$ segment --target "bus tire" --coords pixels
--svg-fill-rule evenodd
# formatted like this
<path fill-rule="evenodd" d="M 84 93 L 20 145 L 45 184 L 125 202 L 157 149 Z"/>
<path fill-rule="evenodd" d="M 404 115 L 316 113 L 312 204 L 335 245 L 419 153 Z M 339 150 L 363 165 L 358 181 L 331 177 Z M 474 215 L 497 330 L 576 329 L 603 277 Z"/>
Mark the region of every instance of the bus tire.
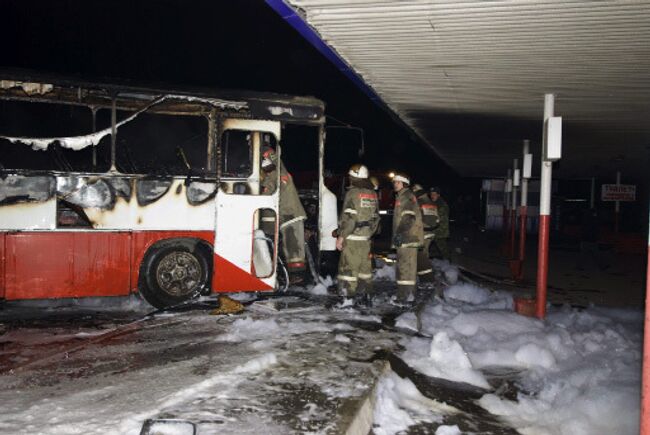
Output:
<path fill-rule="evenodd" d="M 212 249 L 207 243 L 194 239 L 168 239 L 155 244 L 146 253 L 140 266 L 139 284 L 138 288 L 144 299 L 156 308 L 163 309 L 183 303 L 209 291 L 211 280 L 212 268 L 211 255 Z"/>

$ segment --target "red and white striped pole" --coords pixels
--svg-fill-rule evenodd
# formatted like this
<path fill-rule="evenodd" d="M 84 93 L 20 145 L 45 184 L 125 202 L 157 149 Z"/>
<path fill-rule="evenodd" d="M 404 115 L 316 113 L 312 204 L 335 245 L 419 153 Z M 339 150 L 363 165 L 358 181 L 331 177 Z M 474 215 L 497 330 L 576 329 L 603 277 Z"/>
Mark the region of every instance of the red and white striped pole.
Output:
<path fill-rule="evenodd" d="M 614 231 L 615 233 L 619 233 L 620 216 L 620 201 L 616 200 L 618 201 L 615 201 L 615 220 Z M 620 186 L 621 182 L 621 172 L 617 170 L 616 177 L 616 183 L 617 187 Z"/>
<path fill-rule="evenodd" d="M 532 155 L 529 154 L 529 150 L 530 144 L 529 140 L 524 140 L 523 145 L 523 151 L 521 189 L 520 221 L 519 260 L 523 263 L 525 257 L 526 228 L 527 224 L 527 209 L 528 187 L 528 180 L 530 177 L 530 167 L 532 160 Z M 522 265 L 522 276 L 523 274 L 523 264 Z"/>
<path fill-rule="evenodd" d="M 547 143 L 547 127 L 549 119 L 554 116 L 554 94 L 545 94 L 544 111 L 544 124 L 542 145 L 541 162 L 540 199 L 539 222 L 538 252 L 537 285 L 536 314 L 537 318 L 544 318 L 546 313 L 547 288 L 548 270 L 548 254 L 551 206 L 552 170 L 552 161 L 548 160 L 546 151 Z"/>
<path fill-rule="evenodd" d="M 510 239 L 509 254 L 510 258 L 515 258 L 516 246 L 516 239 L 517 217 L 517 188 L 519 184 L 518 177 L 518 159 L 515 158 L 513 161 L 512 182 L 512 187 L 511 210 L 510 218 L 511 224 Z"/>
<path fill-rule="evenodd" d="M 643 357 L 642 388 L 641 412 L 640 417 L 640 435 L 650 435 L 650 206 L 649 209 L 649 220 L 648 243 L 648 258 L 647 263 L 646 286 L 645 317 L 644 334 Z"/>
<path fill-rule="evenodd" d="M 507 240 L 509 233 L 509 227 L 510 221 L 509 223 L 510 213 L 510 204 L 511 180 L 510 182 L 511 176 L 511 171 L 512 170 L 508 169 L 504 184 L 504 228 L 506 240 Z"/>

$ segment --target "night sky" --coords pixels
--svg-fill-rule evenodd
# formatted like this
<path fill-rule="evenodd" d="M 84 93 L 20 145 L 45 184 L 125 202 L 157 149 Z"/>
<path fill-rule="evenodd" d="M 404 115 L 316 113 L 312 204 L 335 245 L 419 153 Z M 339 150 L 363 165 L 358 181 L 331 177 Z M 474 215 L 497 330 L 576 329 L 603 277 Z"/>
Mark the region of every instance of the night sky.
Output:
<path fill-rule="evenodd" d="M 318 52 L 261 0 L 213 1 L 177 1 L 168 0 L 144 2 L 63 0 L 54 2 L 36 1 L 3 1 L 3 12 L 0 16 L 0 36 L 4 42 L 0 68 L 18 68 L 82 78 L 88 80 L 117 81 L 150 86 L 199 86 L 208 88 L 243 89 L 315 96 L 326 102 L 328 115 L 364 129 L 367 149 L 366 161 L 372 168 L 405 170 L 425 183 L 448 185 L 457 180 L 457 176 L 407 129 L 371 101 Z"/>

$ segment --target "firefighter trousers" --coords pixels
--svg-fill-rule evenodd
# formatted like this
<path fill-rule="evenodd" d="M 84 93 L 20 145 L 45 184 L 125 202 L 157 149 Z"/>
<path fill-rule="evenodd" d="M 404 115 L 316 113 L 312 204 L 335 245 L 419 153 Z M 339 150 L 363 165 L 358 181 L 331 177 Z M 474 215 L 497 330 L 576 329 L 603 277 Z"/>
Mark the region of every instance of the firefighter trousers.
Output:
<path fill-rule="evenodd" d="M 433 247 L 437 249 L 439 252 L 442 258 L 451 261 L 450 253 L 448 245 L 448 239 L 446 238 L 435 238 L 432 242 Z"/>
<path fill-rule="evenodd" d="M 337 277 L 339 292 L 349 297 L 354 296 L 357 292 L 370 294 L 372 291 L 372 268 L 370 256 L 371 243 L 370 240 L 352 240 L 346 239 L 340 257 Z"/>
<path fill-rule="evenodd" d="M 417 258 L 417 274 L 419 279 L 421 283 L 429 283 L 433 282 L 434 278 L 431 260 L 429 258 L 429 249 L 431 242 L 431 238 L 427 239 L 425 234 L 424 244 L 423 248 L 418 251 Z"/>
<path fill-rule="evenodd" d="M 281 224 L 280 228 L 280 232 L 282 239 L 282 252 L 289 272 L 301 272 L 305 270 L 305 250 L 304 227 L 304 217 L 298 217 Z"/>
<path fill-rule="evenodd" d="M 415 297 L 417 270 L 417 264 L 418 248 L 414 247 L 399 247 L 397 250 L 397 265 L 396 269 L 397 293 L 397 299 L 403 302 L 406 301 L 411 297 Z"/>

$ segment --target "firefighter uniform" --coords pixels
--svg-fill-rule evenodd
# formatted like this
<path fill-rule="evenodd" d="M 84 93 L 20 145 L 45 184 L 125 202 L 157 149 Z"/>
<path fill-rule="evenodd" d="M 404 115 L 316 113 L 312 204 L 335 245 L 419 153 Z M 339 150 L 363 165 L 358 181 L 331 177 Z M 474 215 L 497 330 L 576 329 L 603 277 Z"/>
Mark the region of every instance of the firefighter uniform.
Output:
<path fill-rule="evenodd" d="M 432 245 L 433 243 L 444 259 L 451 261 L 450 253 L 448 245 L 448 240 L 450 235 L 449 228 L 449 207 L 446 201 L 441 196 L 438 188 L 435 187 L 431 189 L 431 194 L 435 193 L 436 199 L 432 201 L 438 215 L 439 223 L 433 232 Z"/>
<path fill-rule="evenodd" d="M 397 193 L 395 203 L 393 219 L 393 246 L 397 252 L 397 264 L 396 277 L 398 290 L 397 297 L 400 302 L 405 302 L 415 296 L 417 269 L 417 259 L 418 249 L 423 246 L 423 227 L 421 213 L 415 195 L 408 187 L 409 181 L 408 177 L 397 174 L 392 181 L 402 181 L 405 185 Z"/>
<path fill-rule="evenodd" d="M 431 262 L 429 258 L 429 249 L 431 242 L 434 237 L 434 231 L 439 223 L 439 218 L 435 207 L 432 200 L 429 198 L 428 194 L 421 186 L 417 184 L 413 186 L 413 192 L 417 199 L 420 210 L 422 215 L 423 229 L 424 234 L 423 249 L 418 251 L 417 266 L 417 274 L 421 283 L 432 283 L 434 276 Z"/>
<path fill-rule="evenodd" d="M 306 218 L 306 213 L 300 199 L 291 175 L 286 170 L 282 162 L 278 162 L 277 155 L 272 149 L 266 149 L 263 154 L 262 168 L 266 171 L 261 183 L 262 189 L 262 194 L 272 194 L 277 187 L 277 173 L 278 167 L 280 172 L 279 211 L 279 223 L 282 240 L 282 251 L 289 273 L 305 271 L 305 255 L 304 222 Z M 262 220 L 270 220 L 269 216 L 262 214 Z"/>
<path fill-rule="evenodd" d="M 372 184 L 367 178 L 367 167 L 360 165 L 354 165 L 349 172 L 350 178 L 350 183 L 343 202 L 342 209 L 338 224 L 338 236 L 342 241 L 342 247 L 337 276 L 339 291 L 348 296 L 357 296 L 370 295 L 372 288 L 372 270 L 370 254 L 372 236 L 376 231 L 379 224 L 378 200 Z"/>

